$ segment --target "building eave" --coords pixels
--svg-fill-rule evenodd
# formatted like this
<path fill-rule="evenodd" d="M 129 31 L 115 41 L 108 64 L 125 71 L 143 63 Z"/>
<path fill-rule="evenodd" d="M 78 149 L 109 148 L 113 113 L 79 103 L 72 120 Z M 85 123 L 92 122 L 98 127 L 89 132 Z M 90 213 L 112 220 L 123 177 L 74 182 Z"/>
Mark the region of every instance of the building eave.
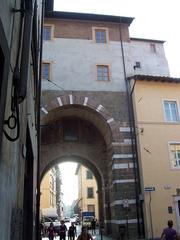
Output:
<path fill-rule="evenodd" d="M 148 42 L 162 43 L 166 43 L 164 42 L 166 41 L 162 40 L 150 39 L 138 38 L 131 37 L 130 39 L 131 41 L 135 41 Z"/>
<path fill-rule="evenodd" d="M 180 78 L 175 78 L 164 76 L 160 76 L 144 75 L 134 75 L 129 77 L 128 76 L 127 80 L 131 80 L 144 81 L 162 82 L 167 83 L 180 83 Z"/>
<path fill-rule="evenodd" d="M 67 20 L 78 20 L 91 21 L 108 22 L 121 23 L 130 25 L 134 19 L 135 18 L 129 17 L 120 16 L 106 15 L 97 14 L 85 13 L 69 12 L 55 11 L 46 11 L 45 14 L 45 18 L 51 18 Z"/>

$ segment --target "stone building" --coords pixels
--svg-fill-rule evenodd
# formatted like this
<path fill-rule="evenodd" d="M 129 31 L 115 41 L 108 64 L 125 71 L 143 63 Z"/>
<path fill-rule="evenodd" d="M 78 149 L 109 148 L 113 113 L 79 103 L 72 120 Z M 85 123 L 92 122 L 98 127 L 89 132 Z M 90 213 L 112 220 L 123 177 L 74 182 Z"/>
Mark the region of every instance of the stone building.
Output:
<path fill-rule="evenodd" d="M 68 161 L 75 161 L 83 165 L 92 171 L 97 181 L 98 190 L 99 216 L 100 225 L 107 234 L 111 234 L 115 237 L 121 232 L 130 238 L 144 235 L 143 205 L 136 151 L 134 143 L 134 138 L 131 109 L 129 103 L 127 78 L 136 74 L 164 76 L 169 76 L 169 70 L 163 47 L 164 41 L 134 38 L 129 37 L 129 27 L 134 18 L 125 17 L 91 14 L 59 12 L 52 11 L 45 13 L 43 62 L 42 67 L 42 103 L 41 114 L 42 138 L 40 174 L 44 175 L 51 167 L 57 163 Z"/>
<path fill-rule="evenodd" d="M 78 199 L 76 202 L 76 208 L 78 211 L 78 213 L 82 220 L 82 212 L 86 211 L 93 212 L 94 212 L 95 216 L 95 219 L 99 220 L 98 201 L 98 196 L 97 185 L 96 180 L 93 174 L 90 170 L 86 168 L 82 165 L 79 164 L 77 165 L 76 174 L 78 178 Z"/>
<path fill-rule="evenodd" d="M 43 208 L 56 208 L 56 175 L 55 168 L 53 168 L 48 171 L 42 180 L 41 183 L 40 191 L 41 191 L 40 207 L 41 211 Z"/>
<path fill-rule="evenodd" d="M 62 219 L 64 215 L 63 212 L 63 194 L 61 188 L 62 183 L 61 179 L 61 175 L 59 167 L 56 164 L 56 166 L 50 169 L 45 175 L 41 181 L 40 190 L 40 210 L 43 214 L 43 209 L 51 208 L 55 209 L 60 220 L 61 219 Z"/>
<path fill-rule="evenodd" d="M 38 177 L 39 153 L 38 148 L 39 140 L 39 136 L 40 82 L 40 59 L 41 47 L 42 11 L 42 1 L 38 0 L 1 0 L 0 5 L 0 113 L 0 206 L 1 213 L 0 236 L 0 240 L 20 240 L 22 239 L 31 240 L 36 238 L 38 234 L 34 225 L 38 226 L 38 202 L 36 193 L 38 189 Z"/>

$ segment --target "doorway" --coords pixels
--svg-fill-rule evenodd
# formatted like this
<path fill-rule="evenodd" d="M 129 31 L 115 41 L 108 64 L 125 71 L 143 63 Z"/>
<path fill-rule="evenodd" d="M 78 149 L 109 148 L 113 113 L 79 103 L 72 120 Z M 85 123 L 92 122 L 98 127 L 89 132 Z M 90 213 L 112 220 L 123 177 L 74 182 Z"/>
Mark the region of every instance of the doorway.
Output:
<path fill-rule="evenodd" d="M 34 221 L 33 210 L 33 190 L 34 192 L 33 178 L 34 158 L 32 148 L 31 140 L 28 126 L 27 128 L 26 143 L 26 148 L 25 146 L 26 152 L 25 170 L 24 183 L 24 188 L 23 215 L 23 239 L 30 240 L 34 239 L 33 235 L 35 235 L 35 231 L 33 222 L 36 222 Z"/>
<path fill-rule="evenodd" d="M 177 231 L 180 232 L 180 196 L 179 195 L 174 197 L 175 207 L 176 220 L 177 224 Z"/>

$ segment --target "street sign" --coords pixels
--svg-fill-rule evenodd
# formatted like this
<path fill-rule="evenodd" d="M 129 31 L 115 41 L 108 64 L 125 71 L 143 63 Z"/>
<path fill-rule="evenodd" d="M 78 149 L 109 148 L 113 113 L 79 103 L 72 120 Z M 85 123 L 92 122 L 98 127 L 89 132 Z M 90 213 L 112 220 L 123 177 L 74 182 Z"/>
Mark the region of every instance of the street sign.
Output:
<path fill-rule="evenodd" d="M 144 191 L 145 190 L 147 192 L 155 191 L 155 187 L 145 187 Z"/>

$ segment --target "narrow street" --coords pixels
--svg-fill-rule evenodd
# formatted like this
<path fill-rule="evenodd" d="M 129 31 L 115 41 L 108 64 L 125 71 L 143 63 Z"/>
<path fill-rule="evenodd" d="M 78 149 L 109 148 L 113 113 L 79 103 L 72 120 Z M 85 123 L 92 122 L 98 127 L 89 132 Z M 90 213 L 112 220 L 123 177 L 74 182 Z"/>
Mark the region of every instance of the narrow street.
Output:
<path fill-rule="evenodd" d="M 96 229 L 96 233 L 94 236 L 94 234 L 92 235 L 95 240 L 112 240 L 112 238 L 102 235 L 102 237 L 99 232 L 99 229 Z M 78 225 L 76 226 L 77 230 L 77 237 L 75 237 L 75 240 L 76 240 L 81 231 L 81 225 Z M 41 239 L 43 240 L 49 240 L 49 239 L 48 237 L 44 237 L 44 238 Z M 58 240 L 60 239 L 58 235 L 57 237 L 54 238 L 54 240 Z M 68 229 L 70 225 L 69 223 L 65 225 L 67 226 L 67 230 Z M 87 231 L 91 234 L 91 230 Z M 66 240 L 68 240 L 68 238 L 66 235 Z"/>

